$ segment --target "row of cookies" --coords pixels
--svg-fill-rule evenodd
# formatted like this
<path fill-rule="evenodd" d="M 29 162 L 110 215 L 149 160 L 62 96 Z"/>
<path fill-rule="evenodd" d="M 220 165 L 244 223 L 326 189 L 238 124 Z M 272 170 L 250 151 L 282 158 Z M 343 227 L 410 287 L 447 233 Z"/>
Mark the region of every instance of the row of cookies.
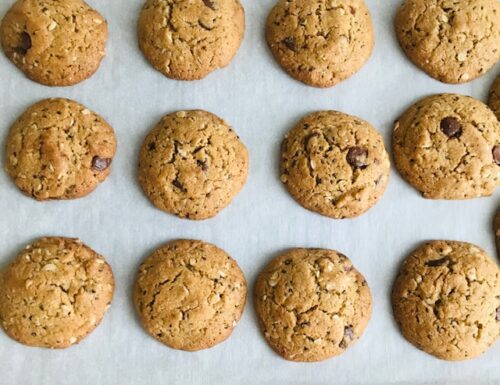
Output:
<path fill-rule="evenodd" d="M 395 163 L 402 176 L 427 198 L 440 199 L 464 199 L 491 195 L 500 183 L 500 123 L 495 115 L 486 105 L 470 97 L 452 94 L 443 94 L 427 97 L 413 105 L 396 121 L 393 137 L 393 148 Z M 140 153 L 138 179 L 146 195 L 159 209 L 183 218 L 198 220 L 213 217 L 230 203 L 246 183 L 249 165 L 248 151 L 233 129 L 219 117 L 205 111 L 176 111 L 164 117 L 146 136 Z M 390 161 L 381 136 L 367 121 L 337 111 L 321 111 L 307 115 L 286 135 L 281 148 L 281 179 L 292 196 L 305 208 L 333 218 L 350 218 L 363 214 L 381 198 L 389 181 Z M 105 120 L 79 103 L 65 99 L 46 99 L 28 108 L 12 126 L 7 140 L 6 157 L 6 170 L 21 191 L 37 200 L 78 198 L 88 194 L 109 175 L 111 163 L 116 150 L 115 132 Z"/>
<path fill-rule="evenodd" d="M 315 87 L 330 87 L 344 80 L 361 69 L 371 55 L 374 45 L 374 31 L 370 14 L 364 0 L 279 0 L 268 16 L 266 31 L 267 42 L 274 56 L 286 72 L 296 79 Z M 69 86 L 83 81 L 96 72 L 105 54 L 108 26 L 104 17 L 81 0 L 17 0 L 5 16 L 0 27 L 0 39 L 5 54 L 32 80 L 50 86 Z M 495 0 L 462 0 L 451 2 L 443 1 L 405 0 L 397 12 L 395 27 L 401 46 L 411 60 L 432 77 L 447 83 L 461 83 L 470 81 L 487 72 L 500 58 L 500 4 Z M 140 13 L 137 30 L 140 49 L 151 64 L 167 77 L 180 80 L 200 79 L 217 69 L 227 66 L 236 54 L 244 37 L 245 15 L 239 0 L 147 0 Z"/>
<path fill-rule="evenodd" d="M 461 360 L 473 358 L 485 352 L 500 336 L 500 269 L 485 251 L 471 244 L 453 241 L 433 241 L 420 246 L 404 262 L 393 287 L 392 300 L 394 315 L 406 339 L 423 351 L 445 360 Z M 292 249 L 271 261 L 258 276 L 254 292 L 254 304 L 262 332 L 269 345 L 286 360 L 308 362 L 324 360 L 341 354 L 361 337 L 371 317 L 372 301 L 370 290 L 365 279 L 346 256 L 336 251 L 323 249 Z M 30 346 L 50 348 L 65 348 L 81 341 L 99 324 L 111 303 L 115 285 L 112 270 L 103 257 L 78 240 L 58 237 L 40 239 L 26 247 L 0 275 L 0 322 L 6 333 L 17 341 Z M 154 251 L 139 267 L 134 288 L 134 303 L 143 327 L 151 336 L 171 348 L 190 351 L 210 348 L 228 338 L 242 316 L 246 302 L 247 286 L 245 276 L 234 259 L 221 249 L 211 244 L 193 240 L 178 240 L 166 244 Z"/>

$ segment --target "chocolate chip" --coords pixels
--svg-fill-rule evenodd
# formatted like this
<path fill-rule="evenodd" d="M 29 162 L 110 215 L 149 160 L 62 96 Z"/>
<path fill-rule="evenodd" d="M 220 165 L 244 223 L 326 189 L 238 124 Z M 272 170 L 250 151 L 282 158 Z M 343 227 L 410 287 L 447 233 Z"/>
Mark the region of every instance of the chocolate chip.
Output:
<path fill-rule="evenodd" d="M 203 161 L 197 160 L 197 164 L 199 168 L 200 167 L 203 171 L 207 171 L 208 170 L 208 166 L 206 162 L 207 161 Z"/>
<path fill-rule="evenodd" d="M 496 310 L 496 321 L 500 322 L 500 308 L 499 306 Z"/>
<path fill-rule="evenodd" d="M 500 145 L 495 145 L 497 146 L 494 146 L 492 151 L 493 157 L 495 163 L 500 166 Z"/>
<path fill-rule="evenodd" d="M 438 267 L 440 266 L 447 265 L 449 262 L 450 261 L 448 257 L 446 257 L 436 260 L 432 260 L 425 263 L 426 266 L 431 267 Z"/>
<path fill-rule="evenodd" d="M 455 118 L 453 117 L 447 117 L 442 120 L 441 119 L 440 127 L 443 133 L 449 137 L 450 138 L 459 138 L 463 132 L 461 123 Z"/>
<path fill-rule="evenodd" d="M 354 338 L 354 333 L 351 325 L 344 327 L 344 336 L 342 340 L 339 345 L 342 349 L 346 349 L 348 347 L 350 340 L 351 342 Z"/>
<path fill-rule="evenodd" d="M 203 3 L 209 8 L 213 10 L 215 10 L 215 5 L 213 1 L 211 0 L 203 0 Z"/>
<path fill-rule="evenodd" d="M 296 44 L 295 39 L 294 37 L 286 37 L 283 41 L 283 42 L 287 48 L 294 52 L 297 52 L 297 48 Z"/>
<path fill-rule="evenodd" d="M 347 162 L 355 169 L 365 169 L 367 166 L 366 162 L 368 154 L 368 150 L 366 148 L 356 147 L 351 147 L 348 152 L 347 155 Z"/>
<path fill-rule="evenodd" d="M 19 54 L 23 55 L 26 55 L 27 51 L 32 47 L 32 43 L 30 35 L 26 32 L 22 32 L 20 36 L 19 44 L 17 48 L 16 46 L 16 50 Z"/>
<path fill-rule="evenodd" d="M 150 142 L 148 145 L 149 152 L 150 151 L 152 151 L 156 149 L 156 143 L 154 142 Z"/>
<path fill-rule="evenodd" d="M 111 163 L 111 159 L 107 158 L 102 158 L 98 156 L 94 156 L 92 160 L 92 169 L 96 170 L 97 171 L 103 171 L 107 169 Z"/>
<path fill-rule="evenodd" d="M 175 179 L 172 183 L 173 187 L 174 186 L 183 192 L 186 192 L 187 191 L 182 183 L 177 179 Z"/>

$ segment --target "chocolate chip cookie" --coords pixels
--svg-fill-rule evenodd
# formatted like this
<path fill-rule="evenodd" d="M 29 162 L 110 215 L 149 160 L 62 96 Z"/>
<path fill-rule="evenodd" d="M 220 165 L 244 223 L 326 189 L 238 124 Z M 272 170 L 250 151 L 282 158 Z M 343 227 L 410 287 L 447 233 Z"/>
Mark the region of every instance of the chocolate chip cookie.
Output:
<path fill-rule="evenodd" d="M 404 261 L 394 286 L 392 296 L 394 315 L 405 338 L 418 348 L 441 359 L 454 361 L 474 358 L 485 352 L 500 337 L 500 269 L 485 251 L 469 243 L 450 241 L 431 241 L 420 247 Z"/>
<path fill-rule="evenodd" d="M 214 216 L 229 204 L 242 188 L 247 179 L 249 158 L 247 149 L 233 130 L 220 118 L 208 112 L 199 110 L 179 111 L 165 116 L 146 137 L 140 154 L 139 169 L 139 180 L 145 193 L 157 208 L 180 217 L 197 220 L 206 219 Z"/>
<path fill-rule="evenodd" d="M 281 156 L 281 179 L 292 196 L 305 208 L 333 218 L 349 218 L 361 215 L 373 206 L 383 195 L 389 180 L 390 162 L 381 136 L 370 124 L 356 117 L 334 111 L 319 111 L 306 116 L 289 132 L 282 143 Z"/>
<path fill-rule="evenodd" d="M 500 76 L 497 76 L 490 90 L 489 96 L 489 100 L 488 102 L 489 106 L 495 114 L 498 120 L 499 119 L 500 121 Z"/>
<path fill-rule="evenodd" d="M 105 49 L 108 36 L 108 28 L 106 20 L 95 10 L 90 7 L 82 0 L 17 0 L 4 17 L 0 29 L 0 38 L 3 49 L 8 58 L 32 80 L 39 83 L 50 86 L 70 86 L 85 80 L 95 73 L 105 55 Z"/>
<path fill-rule="evenodd" d="M 242 314 L 245 306 L 247 289 L 245 277 L 236 262 L 226 252 L 211 244 L 193 240 L 177 240 L 164 245 L 152 253 L 140 267 L 134 290 L 134 298 L 135 306 L 145 330 L 153 337 L 171 348 L 189 351 L 195 351 L 209 348 L 228 339 Z"/>
<path fill-rule="evenodd" d="M 0 275 L 0 322 L 6 333 L 12 338 L 21 343 L 29 346 L 49 348 L 66 348 L 79 342 L 95 329 L 102 319 L 112 300 L 114 289 L 114 280 L 111 268 L 101 256 L 78 240 L 59 237 L 51 237 L 40 239 L 25 248 Z"/>
<path fill-rule="evenodd" d="M 116 142 L 114 132 L 104 119 L 77 102 L 66 99 L 46 99 L 35 104 L 26 110 L 10 129 L 6 149 L 6 170 L 20 190 L 27 195 L 41 201 L 51 199 L 71 199 L 83 197 L 91 192 L 109 175 L 111 162 L 116 150 Z"/>
<path fill-rule="evenodd" d="M 290 76 L 306 84 L 317 87 L 331 87 L 346 79 L 361 69 L 370 56 L 374 46 L 374 34 L 371 17 L 364 1 L 360 0 L 339 1 L 335 0 L 279 0 L 268 16 L 266 34 L 268 44 L 276 60 Z"/>
<path fill-rule="evenodd" d="M 405 0 L 398 11 L 395 22 L 398 39 L 407 56 L 419 67 L 432 77 L 446 83 L 463 83 L 468 82 L 482 75 L 495 65 L 500 58 L 500 3 L 496 0 Z"/>
<path fill-rule="evenodd" d="M 434 199 L 467 199 L 491 195 L 500 183 L 500 123 L 490 109 L 481 102 L 470 97 L 453 94 L 442 94 L 427 97 L 413 105 L 396 121 L 393 136 L 393 147 L 396 166 L 403 177 L 427 198 Z"/>
<path fill-rule="evenodd" d="M 361 337 L 371 317 L 371 294 L 365 279 L 353 266 L 349 259 L 336 251 L 320 249 L 293 249 L 273 260 L 260 274 L 255 287 L 254 301 L 261 329 L 267 341 L 274 350 L 287 360 L 309 362 L 324 360 L 341 354 Z"/>
<path fill-rule="evenodd" d="M 181 80 L 197 80 L 203 78 L 213 71 L 228 65 L 236 54 L 243 38 L 245 27 L 245 18 L 243 8 L 238 0 L 147 0 L 142 9 L 138 24 L 138 32 L 139 46 L 147 60 L 159 71 L 169 78 Z"/>

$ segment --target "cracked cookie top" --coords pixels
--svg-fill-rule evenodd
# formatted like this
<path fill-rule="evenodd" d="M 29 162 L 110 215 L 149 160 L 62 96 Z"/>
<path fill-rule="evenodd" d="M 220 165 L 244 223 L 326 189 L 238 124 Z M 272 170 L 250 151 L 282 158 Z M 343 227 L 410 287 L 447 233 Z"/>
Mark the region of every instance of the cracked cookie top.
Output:
<path fill-rule="evenodd" d="M 389 158 L 384 146 L 383 139 L 371 125 L 359 118 L 335 111 L 319 111 L 306 116 L 289 132 L 282 143 L 281 156 L 281 180 L 286 186 L 291 195 L 304 207 L 323 215 L 338 219 L 355 217 L 367 211 L 378 201 L 385 191 L 389 179 L 390 165 Z"/>
<path fill-rule="evenodd" d="M 245 27 L 245 18 L 243 8 L 238 0 L 147 0 L 142 9 L 138 23 L 138 36 L 140 48 L 147 59 L 155 68 L 169 78 L 181 80 L 195 80 L 202 79 L 214 70 L 227 66 L 236 54 L 243 38 Z"/>
<path fill-rule="evenodd" d="M 333 250 L 315 249 L 292 249 L 272 261 L 260 274 L 257 280 L 254 295 L 255 306 L 261 329 L 267 341 L 274 350 L 287 360 L 309 362 L 324 360 L 341 354 L 361 337 L 371 317 L 371 296 L 369 288 L 364 278 L 354 267 L 347 257 Z"/>
<path fill-rule="evenodd" d="M 370 14 L 363 0 L 279 0 L 268 16 L 266 34 L 268 44 L 275 58 L 287 73 L 294 78 L 306 84 L 317 87 L 330 87 L 344 80 L 360 70 L 371 54 L 374 44 L 374 33 Z"/>
<path fill-rule="evenodd" d="M 101 256 L 78 240 L 58 237 L 51 237 L 40 239 L 25 248 L 17 257 L 0 275 L 0 321 L 7 334 L 18 342 L 31 346 L 50 348 L 65 348 L 77 343 L 87 336 L 101 321 L 112 300 L 114 289 L 114 280 L 111 268 Z"/>
<path fill-rule="evenodd" d="M 66 99 L 46 99 L 35 104 L 26 110 L 10 129 L 6 149 L 6 170 L 21 191 L 37 200 L 60 199 L 73 199 L 82 197 L 90 193 L 109 175 L 111 162 L 116 150 L 116 141 L 113 129 L 105 120 L 79 103 Z"/>
<path fill-rule="evenodd" d="M 468 243 L 452 241 L 431 241 L 418 248 L 404 261 L 393 288 L 392 301 L 394 315 L 405 338 L 420 349 L 441 359 L 448 360 L 463 360 L 473 358 L 485 352 L 500 336 L 500 269 L 485 251 L 474 245 Z"/>
<path fill-rule="evenodd" d="M 146 194 L 157 208 L 180 217 L 197 220 L 206 219 L 214 216 L 229 204 L 242 188 L 246 181 L 249 161 L 247 149 L 236 134 L 223 120 L 208 112 L 199 110 L 179 111 L 165 116 L 147 136 L 142 147 L 139 164 L 139 180 Z"/>
<path fill-rule="evenodd" d="M 498 120 L 500 120 L 500 76 L 497 76 L 490 90 L 488 104 L 489 106 L 495 114 Z"/>
<path fill-rule="evenodd" d="M 398 38 L 403 49 L 409 58 L 419 67 L 429 75 L 436 79 L 446 83 L 463 83 L 468 82 L 482 75 L 495 65 L 500 58 L 500 3 L 496 0 L 405 0 L 396 16 L 395 25 Z"/>
<path fill-rule="evenodd" d="M 247 288 L 245 277 L 236 262 L 226 252 L 211 244 L 194 240 L 178 240 L 169 243 L 154 251 L 140 266 L 134 290 L 134 298 L 135 306 L 145 330 L 153 337 L 171 348 L 192 351 L 210 348 L 228 338 L 242 315 L 246 301 Z"/>
<path fill-rule="evenodd" d="M 453 94 L 441 94 L 425 98 L 413 105 L 396 121 L 393 136 L 393 147 L 396 166 L 404 178 L 423 194 L 424 198 L 439 199 L 467 199 L 491 195 L 500 183 L 500 123 L 490 109 L 483 103 L 470 97 Z"/>
<path fill-rule="evenodd" d="M 105 48 L 108 36 L 108 28 L 106 20 L 95 10 L 90 7 L 82 0 L 17 0 L 6 14 L 0 27 L 0 38 L 3 49 L 8 58 L 32 80 L 48 86 L 70 86 L 85 80 L 95 73 L 105 55 Z"/>

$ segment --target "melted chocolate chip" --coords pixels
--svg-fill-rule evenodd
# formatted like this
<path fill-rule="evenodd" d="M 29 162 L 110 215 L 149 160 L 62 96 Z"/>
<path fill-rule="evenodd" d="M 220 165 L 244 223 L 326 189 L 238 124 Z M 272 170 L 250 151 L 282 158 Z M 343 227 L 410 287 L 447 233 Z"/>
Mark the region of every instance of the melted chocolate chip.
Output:
<path fill-rule="evenodd" d="M 111 163 L 111 159 L 107 158 L 102 158 L 98 156 L 94 156 L 92 160 L 92 169 L 96 170 L 97 171 L 103 171 L 107 169 Z"/>
<path fill-rule="evenodd" d="M 173 187 L 174 186 L 183 192 L 186 192 L 187 191 L 182 183 L 177 179 L 175 179 L 172 183 Z"/>
<path fill-rule="evenodd" d="M 26 32 L 22 32 L 20 36 L 19 44 L 16 48 L 17 52 L 22 55 L 26 55 L 28 50 L 32 47 L 32 43 L 30 35 Z"/>
<path fill-rule="evenodd" d="M 286 37 L 283 41 L 283 42 L 287 48 L 294 52 L 297 52 L 297 48 L 296 44 L 295 39 L 294 37 Z"/>
<path fill-rule="evenodd" d="M 351 342 L 354 338 L 354 333 L 351 325 L 344 327 L 344 336 L 342 340 L 339 345 L 342 349 L 346 349 L 348 347 L 350 340 Z"/>
<path fill-rule="evenodd" d="M 450 138 L 459 138 L 463 132 L 461 123 L 455 118 L 453 117 L 446 117 L 441 121 L 440 126 L 442 132 Z"/>
<path fill-rule="evenodd" d="M 495 145 L 497 146 L 494 146 L 492 151 L 493 157 L 495 163 L 500 166 L 500 145 Z"/>
<path fill-rule="evenodd" d="M 347 162 L 355 169 L 365 169 L 367 166 L 366 162 L 368 154 L 368 150 L 366 148 L 358 147 L 351 147 L 348 152 L 347 155 Z"/>
<path fill-rule="evenodd" d="M 209 8 L 213 10 L 215 10 L 215 5 L 213 1 L 211 0 L 203 0 L 203 3 Z"/>
<path fill-rule="evenodd" d="M 203 171 L 207 171 L 208 170 L 208 166 L 206 162 L 206 161 L 197 160 L 197 166 L 201 168 Z"/>
<path fill-rule="evenodd" d="M 431 267 L 438 267 L 440 266 L 447 265 L 449 262 L 450 261 L 448 257 L 446 257 L 436 260 L 432 260 L 425 263 L 426 266 Z"/>
<path fill-rule="evenodd" d="M 152 151 L 156 149 L 156 143 L 154 142 L 150 142 L 148 145 L 149 152 L 150 151 Z"/>

